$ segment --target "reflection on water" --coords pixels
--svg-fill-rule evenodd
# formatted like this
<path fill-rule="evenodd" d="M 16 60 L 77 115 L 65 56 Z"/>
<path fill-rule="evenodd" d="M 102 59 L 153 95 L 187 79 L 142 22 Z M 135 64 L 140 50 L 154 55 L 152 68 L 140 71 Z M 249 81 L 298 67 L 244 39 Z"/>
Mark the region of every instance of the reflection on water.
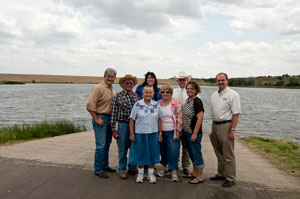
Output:
<path fill-rule="evenodd" d="M 68 119 L 77 123 L 84 125 L 91 130 L 91 118 L 85 107 L 86 100 L 93 86 L 92 84 L 28 84 L 24 85 L 0 85 L 0 128 L 16 124 L 31 123 L 47 120 L 60 119 Z M 242 112 L 238 126 L 237 133 L 242 136 L 260 136 L 274 138 L 287 138 L 295 141 L 300 142 L 300 90 L 282 89 L 246 88 L 232 88 L 240 94 L 242 106 Z M 218 88 L 214 87 L 207 87 L 203 86 L 200 96 L 204 104 L 205 112 L 203 126 L 203 130 L 211 130 L 210 95 Z M 121 91 L 119 85 L 114 85 L 117 91 Z"/>

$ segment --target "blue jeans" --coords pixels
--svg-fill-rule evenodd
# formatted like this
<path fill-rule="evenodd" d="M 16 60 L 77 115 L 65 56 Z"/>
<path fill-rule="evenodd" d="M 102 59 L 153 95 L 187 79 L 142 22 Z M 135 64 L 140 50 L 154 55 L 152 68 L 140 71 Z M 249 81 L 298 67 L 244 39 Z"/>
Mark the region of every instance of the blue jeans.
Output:
<path fill-rule="evenodd" d="M 178 161 L 180 145 L 180 139 L 174 141 L 174 130 L 170 130 L 172 131 L 162 131 L 162 141 L 160 144 L 160 149 L 161 159 L 160 163 L 163 165 L 167 165 L 167 163 L 170 170 L 174 170 L 178 169 Z"/>
<path fill-rule="evenodd" d="M 117 140 L 119 157 L 119 172 L 121 172 L 126 171 L 127 163 L 127 153 L 131 143 L 129 139 L 130 133 L 129 127 L 129 123 L 127 122 L 118 122 L 118 132 L 119 136 Z M 136 165 L 131 165 L 129 162 L 128 166 L 128 170 L 131 171 L 135 171 L 136 169 Z"/>
<path fill-rule="evenodd" d="M 201 147 L 202 133 L 198 133 L 197 136 L 196 141 L 192 142 L 191 139 L 192 133 L 188 133 L 184 132 L 184 135 L 185 133 L 188 144 L 188 149 L 189 155 L 193 164 L 194 165 L 198 168 L 204 168 L 204 162 L 201 150 Z"/>
<path fill-rule="evenodd" d="M 99 173 L 103 171 L 103 168 L 108 168 L 109 166 L 109 149 L 112 139 L 112 134 L 110 122 L 110 116 L 106 115 L 97 114 L 97 116 L 101 118 L 104 122 L 104 126 L 101 126 L 93 120 L 92 121 L 94 131 L 96 147 L 95 151 L 94 162 L 94 171 L 95 173 Z"/>

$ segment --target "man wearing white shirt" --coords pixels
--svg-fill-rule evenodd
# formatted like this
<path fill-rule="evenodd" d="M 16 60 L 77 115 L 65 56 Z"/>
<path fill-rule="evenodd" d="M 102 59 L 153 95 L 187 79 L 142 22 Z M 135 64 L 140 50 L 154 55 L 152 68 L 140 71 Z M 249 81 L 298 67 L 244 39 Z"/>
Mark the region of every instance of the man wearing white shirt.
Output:
<path fill-rule="evenodd" d="M 216 155 L 218 160 L 218 172 L 215 176 L 210 178 L 210 179 L 215 181 L 220 180 L 225 180 L 222 187 L 231 187 L 235 185 L 236 171 L 236 165 L 235 160 L 234 147 L 235 131 L 238 123 L 239 115 L 241 112 L 240 97 L 238 93 L 228 87 L 228 78 L 227 74 L 223 73 L 219 73 L 216 77 L 216 82 L 219 90 L 214 92 L 211 97 L 211 109 L 213 122 L 212 125 L 212 132 L 210 135 L 210 139 L 214 149 Z"/>
<path fill-rule="evenodd" d="M 185 72 L 179 72 L 177 79 L 177 82 L 179 87 L 174 89 L 173 92 L 172 98 L 173 98 L 177 101 L 183 106 L 188 97 L 185 88 L 190 78 Z M 186 140 L 182 134 L 180 137 L 182 145 L 182 163 L 183 173 L 187 175 L 188 174 L 190 173 L 189 169 L 191 165 L 189 156 L 187 148 L 187 144 Z"/>

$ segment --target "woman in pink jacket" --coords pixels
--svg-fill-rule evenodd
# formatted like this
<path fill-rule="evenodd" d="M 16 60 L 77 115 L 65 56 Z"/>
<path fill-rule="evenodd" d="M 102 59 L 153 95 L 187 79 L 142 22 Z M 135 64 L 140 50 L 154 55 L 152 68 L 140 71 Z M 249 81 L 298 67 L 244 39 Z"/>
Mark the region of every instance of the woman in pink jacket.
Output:
<path fill-rule="evenodd" d="M 173 182 L 177 182 L 178 178 L 176 170 L 178 169 L 178 159 L 179 155 L 180 143 L 179 136 L 181 135 L 182 125 L 182 105 L 172 98 L 173 90 L 170 85 L 165 85 L 161 87 L 160 92 L 162 99 L 158 101 L 160 103 L 163 113 L 164 117 L 162 119 L 162 141 L 160 144 L 160 149 L 161 159 L 160 163 L 163 165 L 164 169 L 158 172 L 158 176 L 162 177 L 166 175 L 170 175 L 168 171 L 169 169 L 171 172 L 171 178 Z"/>

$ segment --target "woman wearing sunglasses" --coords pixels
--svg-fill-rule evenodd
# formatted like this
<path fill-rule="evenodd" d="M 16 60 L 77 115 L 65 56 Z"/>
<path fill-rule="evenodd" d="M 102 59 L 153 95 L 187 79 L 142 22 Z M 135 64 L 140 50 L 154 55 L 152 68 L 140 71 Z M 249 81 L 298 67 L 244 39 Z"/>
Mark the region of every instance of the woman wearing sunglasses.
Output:
<path fill-rule="evenodd" d="M 162 141 L 160 144 L 160 148 L 161 160 L 160 162 L 163 166 L 163 170 L 158 171 L 158 176 L 162 177 L 169 174 L 168 170 L 172 171 L 171 172 L 171 178 L 173 182 L 177 182 L 178 178 L 176 170 L 178 169 L 178 159 L 179 155 L 180 143 L 179 137 L 182 129 L 182 105 L 174 99 L 172 99 L 173 89 L 170 85 L 165 85 L 161 87 L 160 92 L 162 98 L 159 102 L 161 106 L 164 117 L 162 119 Z"/>

